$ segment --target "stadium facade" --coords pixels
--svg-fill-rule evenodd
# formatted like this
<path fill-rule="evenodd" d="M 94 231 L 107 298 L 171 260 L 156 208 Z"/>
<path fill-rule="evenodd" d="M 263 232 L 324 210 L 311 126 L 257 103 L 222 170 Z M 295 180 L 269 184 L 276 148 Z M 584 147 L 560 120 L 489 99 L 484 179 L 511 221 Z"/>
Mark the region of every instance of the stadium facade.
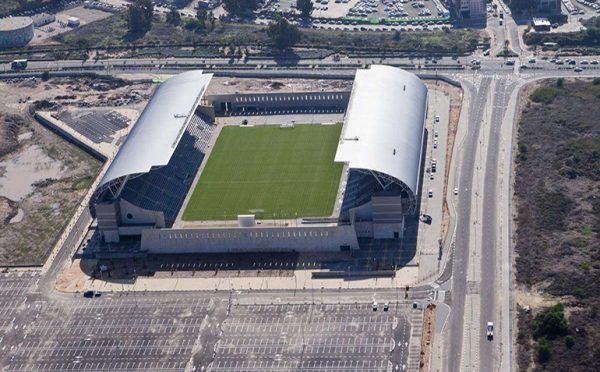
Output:
<path fill-rule="evenodd" d="M 351 92 L 235 95 L 204 96 L 212 76 L 201 71 L 190 71 L 171 78 L 159 86 L 100 182 L 90 202 L 91 213 L 95 217 L 102 240 L 107 243 L 117 243 L 124 239 L 140 239 L 142 251 L 151 253 L 258 252 L 293 251 L 334 251 L 358 249 L 358 238 L 391 239 L 403 237 L 405 215 L 417 213 L 423 153 L 427 100 L 427 89 L 417 76 L 403 70 L 387 66 L 373 66 L 369 69 L 357 71 Z M 265 221 L 259 222 L 251 215 L 239 215 L 237 221 L 199 221 L 193 224 L 178 223 L 194 181 L 205 159 L 210 156 L 210 141 L 218 132 L 214 119 L 215 115 L 247 114 L 262 115 L 285 112 L 313 112 L 314 108 L 339 110 L 340 105 L 347 105 L 342 131 L 334 160 L 343 163 L 345 171 L 340 181 L 339 210 L 334 216 L 300 218 L 291 222 Z"/>

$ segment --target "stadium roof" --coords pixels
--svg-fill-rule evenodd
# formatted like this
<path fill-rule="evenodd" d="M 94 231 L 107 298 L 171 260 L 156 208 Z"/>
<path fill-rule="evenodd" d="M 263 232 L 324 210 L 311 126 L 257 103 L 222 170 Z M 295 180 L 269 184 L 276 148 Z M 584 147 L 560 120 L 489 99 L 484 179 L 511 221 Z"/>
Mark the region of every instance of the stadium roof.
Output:
<path fill-rule="evenodd" d="M 205 91 L 213 74 L 204 74 L 200 69 L 183 73 L 170 78 L 159 86 L 148 103 L 99 184 L 98 189 L 107 184 L 124 176 L 144 173 L 148 172 L 154 167 L 167 165 L 183 133 L 191 115 L 197 106 Z"/>
<path fill-rule="evenodd" d="M 395 67 L 379 65 L 375 65 L 368 69 L 357 70 L 340 140 L 334 161 L 347 162 L 350 169 L 362 169 L 390 176 L 402 183 L 412 192 L 413 196 L 417 195 L 427 102 L 427 89 L 416 75 Z"/>

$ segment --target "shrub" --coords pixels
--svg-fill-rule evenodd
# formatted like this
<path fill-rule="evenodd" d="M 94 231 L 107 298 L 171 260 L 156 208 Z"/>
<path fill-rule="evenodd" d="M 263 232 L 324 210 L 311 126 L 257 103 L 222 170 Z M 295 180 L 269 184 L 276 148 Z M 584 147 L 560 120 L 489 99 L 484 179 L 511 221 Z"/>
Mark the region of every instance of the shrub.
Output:
<path fill-rule="evenodd" d="M 537 349 L 537 354 L 538 360 L 540 363 L 544 363 L 548 361 L 551 357 L 551 353 L 550 346 L 548 342 L 545 338 L 541 338 L 538 340 Z"/>
<path fill-rule="evenodd" d="M 541 311 L 536 316 L 533 323 L 533 332 L 534 338 L 538 338 L 542 339 L 546 342 L 546 338 L 551 339 L 566 333 L 568 325 L 567 321 L 564 316 L 564 306 L 560 303 Z"/>
<path fill-rule="evenodd" d="M 554 87 L 541 87 L 536 89 L 531 96 L 531 101 L 538 103 L 550 104 L 556 97 L 559 93 L 558 89 Z"/>
<path fill-rule="evenodd" d="M 557 78 L 556 85 L 558 88 L 562 88 L 564 84 L 564 78 L 559 78 L 558 80 Z"/>
<path fill-rule="evenodd" d="M 567 336 L 565 339 L 565 345 L 569 348 L 571 348 L 575 344 L 574 340 L 572 336 Z"/>
<path fill-rule="evenodd" d="M 593 85 L 600 85 L 600 77 L 597 77 L 593 79 Z"/>

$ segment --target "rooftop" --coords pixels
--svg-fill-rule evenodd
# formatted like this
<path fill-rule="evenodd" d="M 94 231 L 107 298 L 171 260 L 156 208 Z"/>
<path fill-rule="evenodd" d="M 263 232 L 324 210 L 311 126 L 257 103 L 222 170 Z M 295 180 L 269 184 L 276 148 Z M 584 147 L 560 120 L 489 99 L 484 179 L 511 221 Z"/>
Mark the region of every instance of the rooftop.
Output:
<path fill-rule="evenodd" d="M 0 18 L 0 31 L 9 31 L 20 28 L 25 27 L 29 25 L 34 21 L 29 17 L 13 17 L 9 18 Z"/>

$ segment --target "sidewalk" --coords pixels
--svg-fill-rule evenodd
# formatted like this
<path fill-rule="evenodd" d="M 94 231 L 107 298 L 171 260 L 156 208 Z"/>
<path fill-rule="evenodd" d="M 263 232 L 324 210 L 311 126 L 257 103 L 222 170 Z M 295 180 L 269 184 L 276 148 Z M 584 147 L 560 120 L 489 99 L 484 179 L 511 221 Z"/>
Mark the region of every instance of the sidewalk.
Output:
<path fill-rule="evenodd" d="M 312 279 L 312 273 L 323 270 L 295 270 L 290 276 L 234 276 L 234 271 L 230 277 L 170 277 L 166 278 L 144 277 L 139 277 L 133 280 L 110 281 L 95 280 L 82 271 L 81 267 L 82 261 L 76 258 L 72 264 L 58 275 L 55 289 L 62 292 L 73 293 L 95 290 L 103 292 L 154 291 L 219 291 L 242 290 L 301 290 L 324 289 L 376 289 L 403 288 L 408 285 L 413 286 L 418 282 L 418 267 L 405 267 L 397 271 L 395 278 L 373 278 L 352 280 L 336 279 Z M 96 261 L 92 260 L 83 264 L 94 265 Z"/>

